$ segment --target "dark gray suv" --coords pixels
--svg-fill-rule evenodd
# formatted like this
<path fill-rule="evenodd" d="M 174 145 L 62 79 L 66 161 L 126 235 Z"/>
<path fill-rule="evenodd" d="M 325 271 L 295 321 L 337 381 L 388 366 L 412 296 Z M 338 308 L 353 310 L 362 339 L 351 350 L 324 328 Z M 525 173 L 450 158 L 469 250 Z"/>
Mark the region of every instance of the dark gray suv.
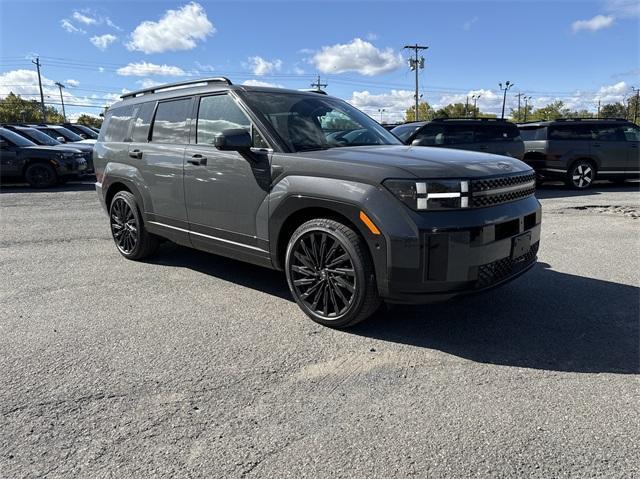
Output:
<path fill-rule="evenodd" d="M 437 301 L 499 285 L 529 269 L 535 262 L 540 236 L 541 207 L 534 195 L 535 173 L 520 160 L 474 152 L 406 146 L 377 123 L 344 101 L 316 93 L 234 85 L 223 77 L 133 91 L 108 110 L 94 153 L 98 195 L 109 215 L 112 234 L 120 254 L 135 261 L 153 253 L 162 239 L 285 272 L 291 293 L 304 312 L 320 324 L 345 328 L 371 315 L 382 301 L 409 303 Z"/>
<path fill-rule="evenodd" d="M 560 120 L 524 123 L 519 126 L 525 145 L 524 161 L 536 170 L 539 181 L 558 179 L 564 180 L 567 185 L 576 189 L 585 189 L 591 186 L 596 177 L 621 182 L 627 179 L 640 177 L 640 127 L 624 119 L 565 119 Z"/>

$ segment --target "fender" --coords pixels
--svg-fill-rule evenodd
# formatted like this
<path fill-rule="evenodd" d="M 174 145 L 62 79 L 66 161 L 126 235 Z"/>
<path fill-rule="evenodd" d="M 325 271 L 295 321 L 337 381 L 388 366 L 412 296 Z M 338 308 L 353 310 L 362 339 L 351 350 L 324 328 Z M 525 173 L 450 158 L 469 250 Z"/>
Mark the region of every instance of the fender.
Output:
<path fill-rule="evenodd" d="M 106 201 L 109 194 L 110 187 L 115 183 L 122 183 L 134 194 L 136 201 L 142 210 L 143 217 L 146 217 L 147 207 L 150 204 L 148 192 L 142 177 L 138 169 L 128 164 L 113 162 L 109 162 L 106 166 L 102 178 L 102 199 L 107 209 L 108 207 Z"/>

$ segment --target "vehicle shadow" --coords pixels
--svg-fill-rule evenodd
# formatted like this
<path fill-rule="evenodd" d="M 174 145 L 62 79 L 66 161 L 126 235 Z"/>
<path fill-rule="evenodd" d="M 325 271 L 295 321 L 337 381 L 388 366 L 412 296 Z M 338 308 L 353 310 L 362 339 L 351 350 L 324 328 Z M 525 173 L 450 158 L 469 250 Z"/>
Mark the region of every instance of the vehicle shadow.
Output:
<path fill-rule="evenodd" d="M 33 188 L 26 183 L 10 183 L 0 182 L 0 194 L 9 193 L 47 193 L 66 192 L 89 191 L 95 191 L 95 180 L 88 179 L 86 180 L 69 182 L 62 185 L 58 185 L 53 187 L 40 189 L 36 188 Z"/>
<path fill-rule="evenodd" d="M 561 182 L 548 182 L 536 187 L 536 198 L 541 199 L 566 198 L 573 197 L 579 197 L 599 195 L 603 193 L 630 192 L 640 190 L 640 181 L 629 180 L 622 184 L 612 183 L 608 181 L 601 181 L 595 182 L 591 188 L 584 190 L 574 190 L 566 186 Z"/>
<path fill-rule="evenodd" d="M 418 306 L 394 306 L 389 309 L 383 308 L 370 319 L 344 332 L 386 341 L 439 350 L 474 361 L 499 365 L 558 371 L 634 374 L 640 372 L 640 288 L 551 270 L 548 264 L 538 263 L 532 270 L 517 280 L 498 289 L 437 304 Z M 292 301 L 283 273 L 172 244 L 167 242 L 149 263 L 177 267 L 184 267 L 287 300 Z"/>
<path fill-rule="evenodd" d="M 521 278 L 496 290 L 443 303 L 416 307 L 399 306 L 387 311 L 382 310 L 373 317 L 347 332 L 355 334 L 415 346 L 436 349 L 478 362 L 500 365 L 569 372 L 610 373 L 634 374 L 640 372 L 640 288 L 601 280 L 552 271 L 548 264 L 540 263 Z"/>

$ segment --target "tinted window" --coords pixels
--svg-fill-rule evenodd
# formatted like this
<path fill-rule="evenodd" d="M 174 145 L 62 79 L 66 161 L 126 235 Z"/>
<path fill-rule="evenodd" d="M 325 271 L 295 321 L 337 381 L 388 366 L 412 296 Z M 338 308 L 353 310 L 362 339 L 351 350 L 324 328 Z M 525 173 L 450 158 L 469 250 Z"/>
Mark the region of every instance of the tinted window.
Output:
<path fill-rule="evenodd" d="M 108 110 L 103 129 L 104 133 L 104 141 L 109 142 L 122 142 L 128 140 L 127 136 L 128 134 L 134 107 L 130 105 Z"/>
<path fill-rule="evenodd" d="M 62 136 L 63 137 L 68 141 L 74 142 L 78 141 L 82 141 L 83 139 L 82 137 L 68 129 L 63 127 L 56 127 L 52 130 L 57 133 L 58 136 Z"/>
<path fill-rule="evenodd" d="M 519 131 L 515 125 L 507 124 L 488 124 L 484 125 L 475 125 L 475 142 L 489 142 L 512 141 L 519 140 Z"/>
<path fill-rule="evenodd" d="M 527 128 L 520 128 L 520 135 L 523 141 L 546 140 L 546 127 L 531 127 Z"/>
<path fill-rule="evenodd" d="M 34 128 L 17 128 L 17 133 L 40 145 L 53 146 L 60 145 L 61 143 L 41 131 Z"/>
<path fill-rule="evenodd" d="M 212 144 L 216 135 L 227 129 L 236 129 L 241 128 L 250 130 L 251 124 L 250 120 L 229 95 L 224 94 L 200 98 L 198 113 L 196 142 L 202 144 Z"/>
<path fill-rule="evenodd" d="M 623 132 L 626 139 L 626 141 L 640 141 L 640 128 L 630 125 L 625 125 L 627 126 L 623 126 Z"/>
<path fill-rule="evenodd" d="M 621 126 L 611 125 L 603 125 L 601 126 L 596 126 L 592 127 L 594 139 L 598 141 L 625 141 L 625 135 Z"/>
<path fill-rule="evenodd" d="M 159 143 L 167 143 L 180 144 L 187 143 L 188 139 L 188 120 L 190 113 L 192 102 L 191 98 L 163 102 L 158 104 L 152 130 L 152 136 L 151 141 Z"/>
<path fill-rule="evenodd" d="M 413 133 L 421 127 L 421 124 L 411 124 L 407 125 L 401 125 L 396 127 L 391 130 L 391 132 L 403 141 L 406 142 Z"/>
<path fill-rule="evenodd" d="M 564 125 L 558 126 L 549 127 L 549 140 L 570 140 L 579 141 L 590 140 L 592 139 L 591 128 L 589 125 Z"/>
<path fill-rule="evenodd" d="M 470 125 L 446 125 L 445 129 L 445 133 L 444 144 L 452 145 L 455 144 L 463 144 L 472 143 L 474 140 L 474 136 L 473 127 Z"/>
<path fill-rule="evenodd" d="M 131 137 L 133 142 L 147 142 L 148 140 L 149 130 L 153 113 L 155 106 L 155 102 L 150 102 L 138 105 L 136 117 L 134 121 Z"/>
<path fill-rule="evenodd" d="M 13 146 L 25 147 L 32 146 L 36 146 L 36 144 L 12 131 L 4 129 L 0 129 L 0 137 L 6 141 Z"/>
<path fill-rule="evenodd" d="M 436 145 L 440 145 L 444 144 L 445 138 L 443 125 L 435 125 L 431 124 L 433 125 L 428 125 L 421 129 L 419 133 L 416 135 L 415 139 L 420 141 L 420 145 L 425 146 Z"/>

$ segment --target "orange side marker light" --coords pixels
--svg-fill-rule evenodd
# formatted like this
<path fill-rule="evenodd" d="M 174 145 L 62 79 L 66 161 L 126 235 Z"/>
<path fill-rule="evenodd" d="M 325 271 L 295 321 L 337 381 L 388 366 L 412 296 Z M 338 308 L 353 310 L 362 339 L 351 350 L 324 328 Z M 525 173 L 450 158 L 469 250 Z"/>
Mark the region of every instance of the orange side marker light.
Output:
<path fill-rule="evenodd" d="M 381 233 L 380 231 L 368 216 L 362 211 L 360 211 L 359 217 L 361 221 L 365 224 L 372 234 L 376 235 L 380 235 Z"/>

